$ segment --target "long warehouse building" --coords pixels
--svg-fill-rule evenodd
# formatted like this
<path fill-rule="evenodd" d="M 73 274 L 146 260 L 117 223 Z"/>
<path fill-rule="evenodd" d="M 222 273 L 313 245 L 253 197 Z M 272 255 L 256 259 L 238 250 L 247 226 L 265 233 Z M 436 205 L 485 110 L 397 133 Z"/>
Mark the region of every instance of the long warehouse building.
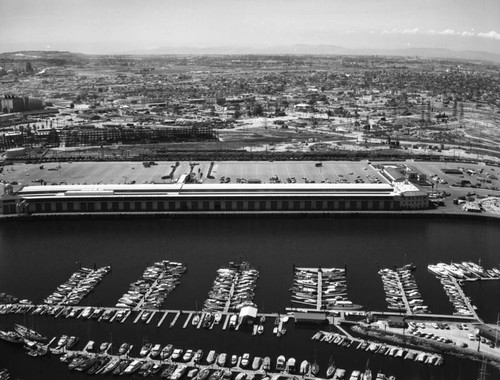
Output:
<path fill-rule="evenodd" d="M 371 210 L 389 211 L 428 208 L 429 202 L 427 194 L 410 184 L 250 184 L 178 184 L 88 185 L 66 185 L 26 186 L 16 192 L 5 191 L 1 199 L 1 213 L 22 215 L 43 214 L 78 213 L 181 212 L 252 212 L 277 212 L 288 213 L 310 211 L 334 212 L 352 210 L 360 211 Z"/>

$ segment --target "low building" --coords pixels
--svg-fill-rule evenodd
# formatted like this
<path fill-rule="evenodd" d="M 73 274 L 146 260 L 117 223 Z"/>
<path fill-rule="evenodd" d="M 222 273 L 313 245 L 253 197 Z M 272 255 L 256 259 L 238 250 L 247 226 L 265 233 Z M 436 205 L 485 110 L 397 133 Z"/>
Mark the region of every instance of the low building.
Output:
<path fill-rule="evenodd" d="M 136 212 L 228 212 L 247 213 L 270 212 L 287 213 L 357 211 L 395 211 L 403 209 L 422 209 L 429 201 L 425 193 L 387 184 L 205 184 L 175 183 L 177 184 L 83 185 L 26 186 L 15 193 L 1 198 L 2 202 L 15 202 L 16 210 L 2 208 L 1 213 L 37 214 L 46 213 L 100 213 L 115 212 L 119 213 Z"/>
<path fill-rule="evenodd" d="M 327 324 L 327 317 L 325 313 L 318 313 L 310 312 L 312 313 L 300 312 L 295 312 L 294 315 L 295 323 L 300 324 L 315 324 L 320 325 Z"/>
<path fill-rule="evenodd" d="M 396 328 L 405 328 L 406 326 L 407 325 L 403 316 L 391 316 L 387 319 L 387 323 L 389 327 Z"/>
<path fill-rule="evenodd" d="M 258 311 L 259 310 L 255 307 L 251 306 L 245 306 L 241 308 L 239 315 L 239 320 L 244 324 L 253 324 L 257 317 Z"/>

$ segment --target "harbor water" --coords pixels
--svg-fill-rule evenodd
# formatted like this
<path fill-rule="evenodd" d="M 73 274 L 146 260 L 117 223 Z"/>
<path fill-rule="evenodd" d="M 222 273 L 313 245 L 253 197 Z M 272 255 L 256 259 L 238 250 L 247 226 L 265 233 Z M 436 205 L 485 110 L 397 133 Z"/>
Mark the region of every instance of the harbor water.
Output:
<path fill-rule="evenodd" d="M 346 268 L 348 299 L 373 310 L 388 310 L 378 268 L 392 268 L 410 263 L 416 264 L 415 278 L 425 303 L 433 313 L 452 314 L 453 308 L 436 277 L 427 270 L 427 265 L 439 262 L 479 261 L 487 269 L 499 265 L 500 223 L 486 220 L 424 219 L 377 217 L 352 218 L 269 218 L 129 220 L 53 220 L 0 223 L 0 291 L 40 303 L 61 284 L 81 265 L 89 267 L 111 265 L 113 270 L 80 305 L 114 306 L 132 282 L 138 279 L 148 265 L 163 259 L 178 261 L 186 264 L 188 269 L 177 288 L 169 295 L 163 307 L 167 309 L 200 310 L 211 288 L 218 268 L 231 262 L 245 260 L 260 270 L 254 301 L 262 313 L 282 312 L 291 305 L 291 292 L 295 265 L 301 267 Z M 351 370 L 368 368 L 394 375 L 399 379 L 476 379 L 481 364 L 446 356 L 444 367 L 434 367 L 339 347 L 310 340 L 317 328 L 290 324 L 286 335 L 279 338 L 272 334 L 272 321 L 267 321 L 264 335 L 253 336 L 251 332 L 222 330 L 220 326 L 210 330 L 189 328 L 183 329 L 180 322 L 173 328 L 168 327 L 173 315 L 169 316 L 160 328 L 156 327 L 157 318 L 149 325 L 128 320 L 122 324 L 27 315 L 0 315 L 0 327 L 9 328 L 20 322 L 49 336 L 74 335 L 81 337 L 80 348 L 90 339 L 97 342 L 110 341 L 117 347 L 123 342 L 133 343 L 137 352 L 144 340 L 165 345 L 171 342 L 175 347 L 209 350 L 241 355 L 247 351 L 253 356 L 270 356 L 274 361 L 278 355 L 293 356 L 300 362 L 305 359 L 319 362 L 322 376 L 331 357 L 339 367 Z M 8 368 L 12 375 L 24 379 L 83 379 L 89 376 L 71 371 L 54 356 L 31 358 L 19 347 L 0 342 L 0 367 Z M 478 314 L 486 322 L 495 324 L 500 308 L 500 281 L 468 283 L 463 289 L 478 308 Z M 500 377 L 500 373 L 489 367 L 490 378 Z"/>

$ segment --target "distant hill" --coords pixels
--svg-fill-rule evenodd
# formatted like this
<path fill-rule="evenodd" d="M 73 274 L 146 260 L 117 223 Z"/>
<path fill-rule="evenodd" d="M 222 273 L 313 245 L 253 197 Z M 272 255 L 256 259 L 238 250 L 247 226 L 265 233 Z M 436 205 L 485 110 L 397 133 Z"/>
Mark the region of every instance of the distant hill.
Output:
<path fill-rule="evenodd" d="M 441 48 L 413 48 L 392 50 L 388 49 L 350 49 L 334 45 L 320 45 L 296 44 L 294 45 L 280 45 L 264 47 L 238 46 L 189 47 L 163 47 L 148 49 L 139 49 L 112 54 L 105 54 L 99 56 L 128 55 L 243 55 L 247 54 L 260 55 L 341 55 L 368 55 L 395 56 L 431 58 L 472 60 L 500 63 L 500 54 L 481 51 L 458 51 Z M 0 58 L 16 59 L 23 60 L 30 59 L 63 60 L 70 61 L 80 59 L 88 59 L 99 55 L 90 55 L 65 51 L 17 51 L 17 52 L 0 53 Z"/>
<path fill-rule="evenodd" d="M 244 46 L 238 47 L 232 46 L 198 47 L 161 47 L 152 49 L 136 50 L 125 52 L 122 54 L 155 55 L 167 55 L 184 54 L 182 55 L 215 54 L 229 55 L 238 54 L 261 54 L 270 55 L 275 54 L 279 55 L 283 54 L 298 55 L 302 54 L 307 55 L 370 55 L 393 56 L 415 56 L 429 58 L 460 59 L 486 61 L 500 63 L 500 54 L 491 53 L 482 51 L 458 51 L 442 48 L 419 48 L 397 49 L 392 50 L 388 49 L 350 49 L 334 45 L 320 45 L 296 44 L 294 45 L 282 45 L 263 47 L 258 47 Z"/>

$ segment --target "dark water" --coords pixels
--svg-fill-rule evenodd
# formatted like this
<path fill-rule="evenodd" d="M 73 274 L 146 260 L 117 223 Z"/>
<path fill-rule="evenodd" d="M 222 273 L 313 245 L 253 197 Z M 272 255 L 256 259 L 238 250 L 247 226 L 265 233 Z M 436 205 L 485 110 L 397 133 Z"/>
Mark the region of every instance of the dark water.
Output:
<path fill-rule="evenodd" d="M 192 310 L 201 307 L 211 286 L 217 268 L 234 260 L 244 259 L 261 269 L 255 300 L 261 311 L 280 312 L 290 305 L 290 292 L 294 264 L 298 266 L 347 267 L 348 291 L 350 300 L 372 309 L 386 310 L 385 297 L 377 268 L 398 266 L 411 262 L 417 265 L 415 276 L 426 304 L 435 313 L 452 313 L 452 307 L 438 281 L 425 269 L 429 263 L 471 260 L 480 262 L 487 268 L 499 265 L 500 224 L 486 221 L 369 218 L 315 219 L 298 218 L 294 219 L 210 219 L 95 221 L 53 221 L 0 224 L 0 291 L 39 302 L 70 276 L 80 263 L 86 266 L 112 264 L 113 270 L 82 303 L 90 305 L 114 305 L 130 284 L 140 276 L 147 265 L 161 259 L 181 261 L 189 266 L 177 290 L 169 296 L 164 308 Z M 304 359 L 317 360 L 323 371 L 332 355 L 339 367 L 350 369 L 364 369 L 369 358 L 369 367 L 374 371 L 381 370 L 400 379 L 476 379 L 480 365 L 473 362 L 446 357 L 445 366 L 436 368 L 378 356 L 311 341 L 315 329 L 290 326 L 289 332 L 279 339 L 271 334 L 272 322 L 267 322 L 267 330 L 261 337 L 235 331 L 181 329 L 183 317 L 173 329 L 168 328 L 170 315 L 160 329 L 156 327 L 156 316 L 151 325 L 135 324 L 130 320 L 123 324 L 24 316 L 0 316 L 0 325 L 7 328 L 20 321 L 35 327 L 47 335 L 77 334 L 85 342 L 91 339 L 99 342 L 112 340 L 116 346 L 125 341 L 141 346 L 143 339 L 162 344 L 172 343 L 185 349 L 192 348 L 214 349 L 220 352 L 276 357 L 280 354 L 296 357 L 299 363 Z M 8 367 L 14 375 L 26 379 L 76 379 L 88 376 L 72 373 L 54 357 L 32 358 L 25 355 L 20 348 L 0 342 L 0 367 Z M 487 283 L 468 285 L 465 289 L 478 307 L 480 316 L 487 322 L 495 322 L 500 309 L 500 280 Z M 492 379 L 500 374 L 489 368 Z"/>

